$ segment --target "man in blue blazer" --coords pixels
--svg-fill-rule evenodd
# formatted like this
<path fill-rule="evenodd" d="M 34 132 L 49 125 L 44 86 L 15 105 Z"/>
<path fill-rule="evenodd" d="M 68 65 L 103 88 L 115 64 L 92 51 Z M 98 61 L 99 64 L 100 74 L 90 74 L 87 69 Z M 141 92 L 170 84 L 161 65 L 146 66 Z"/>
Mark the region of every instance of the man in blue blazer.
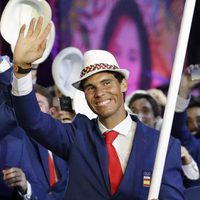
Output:
<path fill-rule="evenodd" d="M 200 168 L 200 142 L 198 138 L 197 138 L 191 133 L 187 124 L 187 116 L 186 111 L 188 104 L 189 106 L 190 97 L 192 89 L 196 84 L 200 83 L 200 79 L 197 79 L 193 80 L 192 78 L 192 74 L 195 69 L 200 68 L 200 66 L 198 65 L 190 65 L 185 69 L 183 74 L 181 80 L 179 91 L 179 95 L 177 100 L 176 111 L 174 117 L 172 129 L 172 135 L 180 140 L 181 144 L 186 147 L 186 148 L 196 162 L 199 168 Z M 199 179 L 195 181 L 191 181 L 187 180 L 185 183 L 186 187 L 190 187 L 200 185 L 200 181 Z"/>
<path fill-rule="evenodd" d="M 5 66 L 0 65 L 0 97 L 1 95 L 0 113 L 1 123 L 3 120 L 3 124 L 1 124 L 1 129 L 0 134 L 1 138 L 0 147 L 0 157 L 1 162 L 0 169 L 2 170 L 6 167 L 17 167 L 23 170 L 27 178 L 31 185 L 32 191 L 31 199 L 36 199 L 42 200 L 59 199 L 63 199 L 68 177 L 68 170 L 67 163 L 56 155 L 52 155 L 55 164 L 57 177 L 57 181 L 54 186 L 50 186 L 50 180 L 48 155 L 48 150 L 46 149 L 35 141 L 27 137 L 23 130 L 18 126 L 14 114 L 10 97 L 10 93 L 9 89 L 11 81 L 11 77 L 12 69 L 10 66 Z M 9 198 L 5 195 L 13 196 L 12 192 L 8 188 L 3 180 L 1 180 L 2 184 L 0 184 L 0 197 L 4 197 Z M 33 186 L 32 175 L 38 183 Z M 32 170 L 32 174 L 28 171 Z M 34 193 L 37 188 L 36 195 Z M 5 70 L 1 68 L 6 67 Z M 21 197 L 17 192 L 16 194 Z M 8 148 L 2 148 L 4 147 L 10 147 Z M 33 187 L 36 185 L 36 189 Z M 13 200 L 16 196 L 12 198 Z M 4 59 L 8 58 L 3 57 Z M 9 60 L 6 61 L 9 63 Z M 5 136 L 9 134 L 9 136 Z M 18 163 L 22 163 L 21 165 Z"/>
<path fill-rule="evenodd" d="M 1 123 L 0 130 L 0 169 L 1 173 L 0 180 L 0 199 L 12 200 L 25 199 L 43 199 L 44 195 L 42 187 L 38 181 L 31 162 L 30 157 L 28 153 L 26 143 L 27 137 L 23 130 L 18 126 L 16 121 L 14 117 L 14 110 L 10 106 L 11 103 L 8 99 L 9 94 L 7 88 L 11 80 L 11 72 L 9 69 L 4 75 L 0 73 L 0 125 Z M 32 196 L 26 196 L 27 192 L 29 193 L 30 189 L 31 189 Z"/>
<path fill-rule="evenodd" d="M 122 200 L 147 200 L 159 135 L 157 131 L 142 124 L 137 117 L 129 115 L 125 109 L 124 104 L 124 97 L 127 87 L 128 71 L 124 69 L 120 69 L 113 55 L 106 51 L 100 50 L 93 50 L 89 51 L 84 54 L 84 67 L 81 73 L 79 80 L 72 85 L 78 89 L 83 91 L 89 106 L 96 113 L 98 117 L 92 120 L 84 115 L 78 114 L 71 124 L 64 124 L 41 112 L 39 108 L 32 88 L 31 77 L 31 63 L 40 57 L 44 51 L 46 38 L 50 30 L 49 24 L 41 35 L 42 18 L 40 17 L 35 26 L 35 20 L 31 21 L 28 32 L 31 33 L 24 37 L 24 25 L 20 31 L 19 36 L 14 55 L 14 78 L 12 90 L 16 113 L 20 124 L 26 131 L 33 138 L 50 150 L 69 162 L 69 181 L 66 193 L 65 199 L 74 200 L 84 200 L 88 199 L 103 200 L 109 199 Z M 184 189 L 182 181 L 182 175 L 180 151 L 180 145 L 175 139 L 171 138 L 169 144 L 159 196 L 159 199 L 178 200 L 184 199 L 183 195 Z M 108 137 L 112 136 L 115 132 L 115 138 L 114 142 L 110 142 Z M 113 160 L 116 164 L 113 168 Z"/>

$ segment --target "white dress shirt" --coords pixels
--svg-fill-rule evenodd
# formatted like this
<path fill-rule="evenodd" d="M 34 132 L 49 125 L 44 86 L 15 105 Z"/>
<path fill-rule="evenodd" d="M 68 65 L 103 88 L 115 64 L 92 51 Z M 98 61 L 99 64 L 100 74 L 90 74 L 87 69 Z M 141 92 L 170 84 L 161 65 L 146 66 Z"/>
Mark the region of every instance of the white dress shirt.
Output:
<path fill-rule="evenodd" d="M 115 127 L 111 130 L 117 131 L 119 134 L 115 140 L 113 142 L 113 146 L 115 147 L 117 154 L 119 158 L 123 173 L 125 171 L 130 154 L 132 147 L 134 136 L 135 134 L 136 124 L 131 118 L 129 114 L 128 114 L 126 118 L 120 123 Z M 100 130 L 102 134 L 106 132 L 110 131 L 110 129 L 107 129 L 98 119 L 98 123 Z"/>

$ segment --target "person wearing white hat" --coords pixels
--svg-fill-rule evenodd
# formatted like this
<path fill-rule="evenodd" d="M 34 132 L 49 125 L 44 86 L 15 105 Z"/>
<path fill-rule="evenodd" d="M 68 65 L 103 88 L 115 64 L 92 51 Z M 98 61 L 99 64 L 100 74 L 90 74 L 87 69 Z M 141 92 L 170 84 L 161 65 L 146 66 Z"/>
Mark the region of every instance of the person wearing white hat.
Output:
<path fill-rule="evenodd" d="M 80 77 L 73 85 L 78 89 L 84 92 L 89 107 L 97 114 L 97 118 L 91 120 L 86 116 L 78 113 L 71 124 L 64 124 L 40 112 L 33 90 L 30 76 L 31 64 L 36 59 L 40 58 L 45 48 L 45 39 L 50 29 L 49 25 L 45 30 L 40 37 L 37 37 L 41 31 L 42 20 L 40 18 L 36 25 L 33 20 L 28 31 L 32 33 L 28 37 L 24 37 L 24 31 L 23 26 L 20 32 L 14 55 L 14 77 L 12 88 L 13 100 L 16 113 L 19 123 L 34 139 L 57 154 L 64 159 L 68 161 L 69 167 L 69 180 L 66 191 L 65 199 L 72 200 L 84 200 L 88 199 L 103 200 L 109 199 L 122 200 L 131 200 L 135 199 L 146 200 L 148 195 L 151 179 L 158 140 L 159 135 L 157 131 L 146 126 L 136 117 L 127 113 L 124 107 L 124 97 L 127 87 L 128 71 L 119 67 L 113 55 L 106 51 L 102 50 L 91 50 L 86 52 L 83 57 L 84 63 L 84 68 L 81 73 Z M 184 189 L 182 181 L 182 174 L 180 152 L 180 144 L 172 137 L 170 141 L 159 195 L 159 199 L 181 200 L 184 199 Z"/>

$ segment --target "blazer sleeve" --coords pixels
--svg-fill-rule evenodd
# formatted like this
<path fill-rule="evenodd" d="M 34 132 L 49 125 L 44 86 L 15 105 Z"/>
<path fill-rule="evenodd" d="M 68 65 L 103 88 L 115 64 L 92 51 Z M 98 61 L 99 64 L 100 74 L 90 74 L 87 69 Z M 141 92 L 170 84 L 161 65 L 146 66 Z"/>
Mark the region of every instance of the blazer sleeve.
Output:
<path fill-rule="evenodd" d="M 185 146 L 193 158 L 198 164 L 199 166 L 200 160 L 200 141 L 192 135 L 187 126 L 187 121 L 186 123 L 187 118 L 186 111 L 182 112 L 176 112 L 174 116 L 173 124 L 172 129 L 172 135 L 180 140 L 181 144 L 181 145 Z"/>
<path fill-rule="evenodd" d="M 185 189 L 183 185 L 183 175 L 181 159 L 181 154 L 180 150 L 181 150 L 180 146 L 180 142 L 177 140 L 172 138 L 169 143 L 169 146 L 165 163 L 164 171 L 160 191 L 159 199 L 166 200 L 170 199 L 171 200 L 180 200 L 184 199 L 184 193 Z"/>
<path fill-rule="evenodd" d="M 34 91 L 33 91 L 27 95 L 23 96 L 13 96 L 13 103 L 16 115 L 18 121 L 20 126 L 24 129 L 27 134 L 34 139 L 43 146 L 50 150 L 64 159 L 67 160 L 69 153 L 71 145 L 73 142 L 75 133 L 75 129 L 72 123 L 64 125 L 58 120 L 56 120 L 49 115 L 50 114 L 42 113 L 40 110 Z"/>

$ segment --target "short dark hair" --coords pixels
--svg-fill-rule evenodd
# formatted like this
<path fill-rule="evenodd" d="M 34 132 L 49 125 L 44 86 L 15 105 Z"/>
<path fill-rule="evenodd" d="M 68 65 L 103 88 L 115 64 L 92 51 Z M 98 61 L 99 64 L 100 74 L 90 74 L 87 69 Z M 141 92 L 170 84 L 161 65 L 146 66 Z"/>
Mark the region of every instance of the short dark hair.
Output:
<path fill-rule="evenodd" d="M 145 99 L 151 104 L 154 116 L 156 117 L 161 116 L 161 108 L 160 106 L 152 96 L 148 94 L 144 94 L 138 93 L 139 94 L 134 94 L 131 98 L 128 105 L 129 109 L 131 105 L 134 101 L 135 101 L 139 99 L 145 98 L 143 99 Z"/>
<path fill-rule="evenodd" d="M 101 71 L 97 73 L 104 72 L 113 74 L 116 79 L 121 83 L 124 78 L 125 80 L 125 76 L 122 74 L 118 72 L 113 71 L 109 71 L 105 70 L 106 71 Z M 83 85 L 84 80 L 80 82 L 80 87 L 84 92 Z"/>

